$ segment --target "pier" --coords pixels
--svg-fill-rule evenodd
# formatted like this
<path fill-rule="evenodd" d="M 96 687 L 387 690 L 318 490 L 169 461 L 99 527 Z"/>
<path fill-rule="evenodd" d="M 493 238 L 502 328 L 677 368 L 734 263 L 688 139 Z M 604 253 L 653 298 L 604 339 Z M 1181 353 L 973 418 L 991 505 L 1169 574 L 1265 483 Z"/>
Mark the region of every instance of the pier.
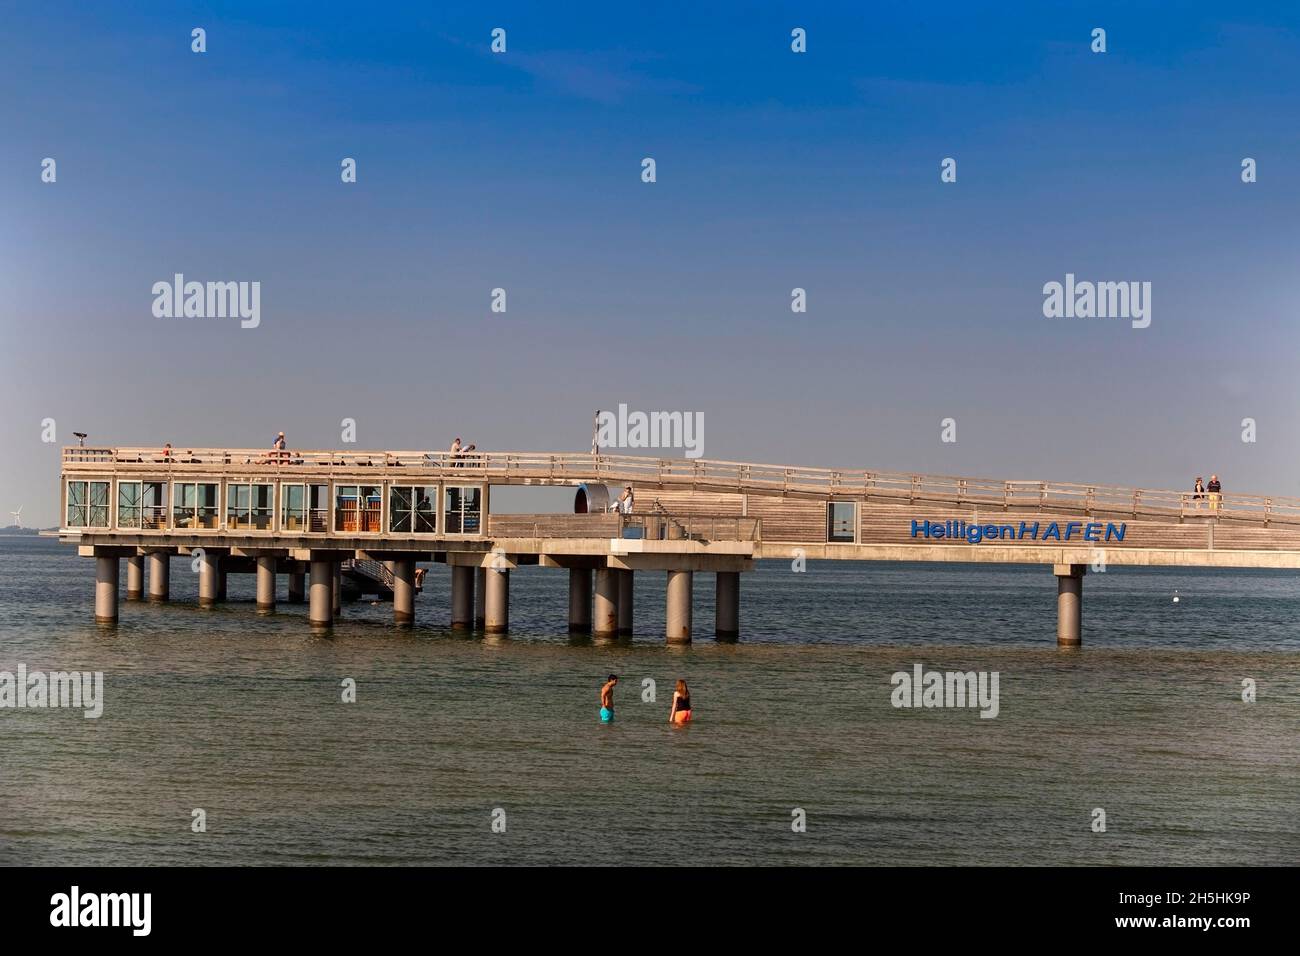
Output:
<path fill-rule="evenodd" d="M 258 610 L 271 614 L 277 605 L 277 576 L 286 575 L 290 602 L 306 602 L 312 627 L 331 627 L 348 591 L 391 597 L 395 624 L 413 624 L 420 583 L 417 562 L 445 563 L 451 570 L 451 606 L 441 611 L 452 629 L 509 632 L 509 573 L 529 564 L 568 572 L 568 630 L 606 637 L 634 634 L 633 574 L 650 571 L 664 576 L 665 641 L 688 644 L 694 635 L 693 586 L 697 572 L 716 575 L 714 636 L 731 641 L 741 636 L 741 577 L 760 559 L 1017 563 L 1043 565 L 1057 580 L 1057 644 L 1077 647 L 1082 641 L 1083 580 L 1089 568 L 1135 565 L 1300 569 L 1300 499 L 1246 494 L 1210 494 L 1030 480 L 1006 480 L 585 453 L 361 451 L 112 448 L 73 447 L 62 450 L 60 538 L 96 560 L 95 620 L 108 625 L 118 621 L 121 563 L 126 562 L 126 600 L 168 601 L 170 558 L 182 554 L 197 562 L 200 605 L 223 602 L 228 574 L 255 574 Z M 491 508 L 493 487 L 570 486 L 575 494 L 572 514 L 494 514 Z M 610 511 L 610 489 L 633 486 L 634 512 Z"/>

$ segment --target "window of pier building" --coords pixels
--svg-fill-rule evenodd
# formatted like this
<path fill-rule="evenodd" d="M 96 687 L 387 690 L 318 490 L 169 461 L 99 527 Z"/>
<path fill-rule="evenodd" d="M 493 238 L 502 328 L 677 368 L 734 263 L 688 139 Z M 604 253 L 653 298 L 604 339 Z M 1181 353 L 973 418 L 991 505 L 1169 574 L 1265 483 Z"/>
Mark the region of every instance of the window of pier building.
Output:
<path fill-rule="evenodd" d="M 443 527 L 446 534 L 481 534 L 481 519 L 483 490 L 481 486 L 447 486 L 444 491 L 444 516 Z"/>
<path fill-rule="evenodd" d="M 67 482 L 67 527 L 109 528 L 109 481 L 71 480 Z"/>
<path fill-rule="evenodd" d="M 248 530 L 271 531 L 274 512 L 274 486 L 269 483 L 241 483 L 227 483 L 226 527 L 230 530 Z"/>
<path fill-rule="evenodd" d="M 172 513 L 173 527 L 177 529 L 217 529 L 219 520 L 220 485 L 216 482 L 174 482 L 173 487 L 173 502 Z"/>
<path fill-rule="evenodd" d="M 162 530 L 167 526 L 166 482 L 132 481 L 118 481 L 116 527 L 149 530 Z"/>
<path fill-rule="evenodd" d="M 280 530 L 303 533 L 326 533 L 329 528 L 329 495 L 328 486 L 324 484 L 310 484 L 290 483 L 281 485 L 281 505 Z"/>
<path fill-rule="evenodd" d="M 831 501 L 827 506 L 827 541 L 831 543 L 854 543 L 856 539 L 856 526 L 857 522 L 856 503 Z"/>
<path fill-rule="evenodd" d="M 389 488 L 389 511 L 390 531 L 394 533 L 433 534 L 437 529 L 437 507 L 438 487 L 433 485 L 403 486 L 396 485 Z"/>
<path fill-rule="evenodd" d="M 381 522 L 382 500 L 379 487 L 375 485 L 335 485 L 335 531 L 362 533 L 381 532 Z"/>

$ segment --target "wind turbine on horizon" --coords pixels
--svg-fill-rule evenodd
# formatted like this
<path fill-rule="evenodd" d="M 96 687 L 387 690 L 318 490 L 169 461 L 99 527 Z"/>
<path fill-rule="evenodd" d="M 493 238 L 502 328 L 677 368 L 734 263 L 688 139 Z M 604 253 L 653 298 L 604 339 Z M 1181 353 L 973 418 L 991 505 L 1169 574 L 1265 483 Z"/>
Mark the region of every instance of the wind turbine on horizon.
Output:
<path fill-rule="evenodd" d="M 18 528 L 22 529 L 21 520 L 21 512 L 24 506 L 20 506 L 16 511 L 11 511 L 10 513 L 15 519 L 15 523 Z"/>

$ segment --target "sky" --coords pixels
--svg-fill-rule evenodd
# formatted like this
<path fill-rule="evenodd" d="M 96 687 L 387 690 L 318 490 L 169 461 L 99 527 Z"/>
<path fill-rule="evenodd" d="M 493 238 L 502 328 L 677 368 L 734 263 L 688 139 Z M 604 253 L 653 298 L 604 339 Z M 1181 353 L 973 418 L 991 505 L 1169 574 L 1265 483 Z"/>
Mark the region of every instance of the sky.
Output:
<path fill-rule="evenodd" d="M 589 450 L 594 410 L 680 411 L 704 417 L 704 458 L 1182 489 L 1215 471 L 1229 490 L 1300 496 L 1296 418 L 1300 229 L 1300 8 L 1285 4 L 1122 3 L 510 4 L 209 3 L 4 4 L 0 72 L 0 513 L 23 506 L 24 525 L 57 523 L 59 448 L 83 430 L 94 444 L 263 447 L 283 428 L 292 448 L 340 448 L 343 418 L 356 420 L 356 448 L 444 449 L 457 434 L 487 450 Z M 1137 330 L 1127 319 L 1045 318 L 1043 286 L 1070 273 L 1080 280 L 1151 282 L 1151 326 Z M 155 317 L 153 283 L 186 280 L 260 282 L 261 320 Z M 806 289 L 807 312 L 792 312 L 792 289 Z M 943 159 L 956 159 L 956 182 L 940 181 Z M 191 51 L 193 28 L 206 30 L 206 53 Z M 341 181 L 342 159 L 356 160 L 356 182 Z M 1245 157 L 1256 160 L 1257 182 L 1241 181 Z M 506 312 L 491 311 L 494 288 L 506 289 Z M 793 29 L 806 30 L 806 53 L 791 50 Z M 43 159 L 56 160 L 56 182 L 42 182 Z M 490 51 L 495 28 L 506 31 L 506 52 Z M 1106 30 L 1106 52 L 1092 52 L 1094 28 Z M 55 421 L 58 443 L 42 442 L 44 420 Z M 654 158 L 656 181 L 642 181 L 644 158 Z"/>

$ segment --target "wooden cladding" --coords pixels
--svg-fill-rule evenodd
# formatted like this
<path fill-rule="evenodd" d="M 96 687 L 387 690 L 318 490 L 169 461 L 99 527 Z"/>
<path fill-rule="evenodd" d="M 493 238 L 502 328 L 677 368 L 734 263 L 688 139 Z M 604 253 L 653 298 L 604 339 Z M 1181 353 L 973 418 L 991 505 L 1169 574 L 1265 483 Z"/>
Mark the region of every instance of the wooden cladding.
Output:
<path fill-rule="evenodd" d="M 1173 519 L 1134 518 L 1123 513 L 1090 516 L 1053 509 L 1032 513 L 1020 507 L 1010 510 L 925 502 L 892 504 L 858 501 L 858 544 L 870 545 L 926 544 L 953 547 L 983 547 L 961 540 L 912 538 L 911 520 L 939 522 L 963 520 L 970 524 L 1020 527 L 1020 523 L 1040 523 L 1040 538 L 998 539 L 998 546 L 1042 546 L 1041 531 L 1055 521 L 1063 533 L 1067 522 L 1125 524 L 1126 532 L 1123 541 L 1086 542 L 1078 534 L 1070 543 L 1081 547 L 1212 550 L 1300 550 L 1300 530 L 1287 525 L 1264 527 L 1251 523 L 1197 518 L 1183 522 Z M 659 502 L 663 508 L 677 514 L 743 514 L 761 519 L 762 540 L 774 544 L 818 543 L 827 541 L 827 502 L 766 495 L 741 495 L 648 488 L 635 488 L 638 504 Z"/>

